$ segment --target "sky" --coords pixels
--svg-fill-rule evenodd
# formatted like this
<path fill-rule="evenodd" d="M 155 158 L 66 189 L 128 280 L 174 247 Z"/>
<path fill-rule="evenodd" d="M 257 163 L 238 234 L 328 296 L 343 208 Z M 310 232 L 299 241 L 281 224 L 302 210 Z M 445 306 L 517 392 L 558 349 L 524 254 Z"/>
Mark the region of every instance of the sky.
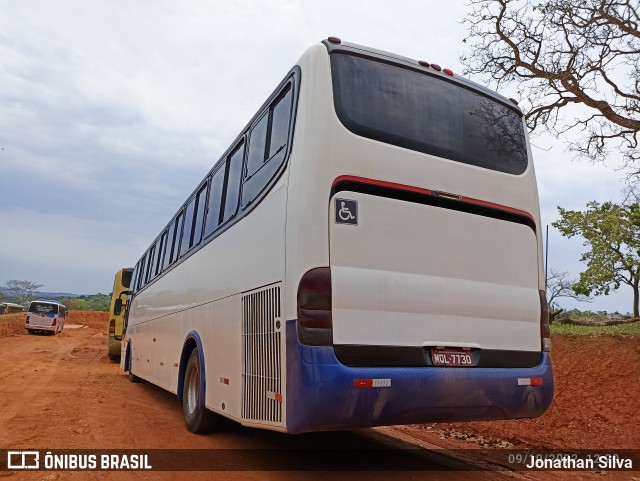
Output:
<path fill-rule="evenodd" d="M 43 285 L 42 291 L 86 294 L 111 292 L 115 271 L 136 261 L 304 51 L 329 35 L 417 59 L 423 59 L 462 72 L 459 57 L 465 53 L 466 28 L 461 22 L 468 10 L 464 1 L 376 0 L 227 1 L 99 0 L 71 1 L 0 0 L 0 159 L 0 285 L 11 279 L 26 279 Z M 588 201 L 620 201 L 623 175 L 617 155 L 610 156 L 605 165 L 574 160 L 563 143 L 546 133 L 531 137 L 544 227 L 558 218 L 557 206 L 582 210 Z M 577 278 L 584 265 L 578 261 L 585 248 L 580 239 L 565 239 L 550 226 L 548 266 Z M 632 292 L 623 288 L 616 294 L 598 298 L 591 304 L 562 301 L 563 307 L 626 312 L 631 310 Z M 500 92 L 507 97 L 518 96 L 515 87 Z"/>

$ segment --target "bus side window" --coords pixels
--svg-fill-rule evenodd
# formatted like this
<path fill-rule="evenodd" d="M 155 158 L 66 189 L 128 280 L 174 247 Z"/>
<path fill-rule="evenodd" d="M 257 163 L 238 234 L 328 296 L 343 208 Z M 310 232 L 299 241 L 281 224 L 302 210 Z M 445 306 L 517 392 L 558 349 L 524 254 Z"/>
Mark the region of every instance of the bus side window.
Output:
<path fill-rule="evenodd" d="M 180 246 L 180 257 L 187 253 L 192 244 L 193 230 L 193 224 L 195 209 L 196 199 L 195 197 L 190 200 L 185 210 L 186 213 L 182 238 Z"/>
<path fill-rule="evenodd" d="M 166 229 L 161 236 L 159 245 L 158 250 L 157 262 L 155 268 L 155 275 L 157 276 L 162 271 L 164 264 L 164 258 L 166 250 L 168 233 L 168 229 Z"/>
<path fill-rule="evenodd" d="M 226 169 L 226 162 L 214 173 L 211 179 L 211 182 L 205 226 L 204 235 L 205 237 L 215 230 L 219 226 L 220 222 L 221 209 L 224 181 Z"/>
<path fill-rule="evenodd" d="M 284 159 L 286 152 L 286 147 L 288 143 L 290 118 L 291 116 L 292 90 L 290 86 L 287 92 L 278 100 L 277 104 L 272 107 L 272 116 L 270 138 L 269 152 L 267 156 L 268 162 L 274 161 L 280 164 Z"/>
<path fill-rule="evenodd" d="M 246 177 L 250 177 L 264 165 L 265 159 L 269 117 L 268 113 L 266 113 L 251 130 L 247 158 Z"/>
<path fill-rule="evenodd" d="M 194 224 L 192 245 L 194 246 L 199 244 L 203 236 L 203 225 L 204 215 L 208 190 L 208 182 L 201 187 L 196 197 L 196 206 Z"/>
<path fill-rule="evenodd" d="M 238 209 L 238 203 L 240 195 L 240 188 L 243 164 L 244 156 L 244 142 L 241 142 L 234 152 L 230 155 L 227 162 L 228 168 L 228 173 L 225 185 L 225 200 L 223 208 L 223 215 L 221 221 L 223 223 L 234 216 Z"/>
<path fill-rule="evenodd" d="M 156 253 L 156 243 L 154 243 L 149 250 L 147 268 L 145 278 L 145 284 L 149 282 L 153 279 L 153 267 L 155 263 Z"/>
<path fill-rule="evenodd" d="M 141 289 L 144 285 L 144 275 L 145 269 L 146 253 L 145 253 L 139 262 L 139 268 L 137 284 L 137 290 Z"/>
<path fill-rule="evenodd" d="M 171 263 L 175 262 L 179 257 L 180 252 L 181 238 L 183 223 L 185 215 L 183 209 L 176 218 L 175 225 L 175 236 L 174 245 L 170 262 Z"/>
<path fill-rule="evenodd" d="M 285 93 L 280 95 L 271 106 L 268 113 L 254 127 L 251 132 L 247 168 L 242 194 L 242 207 L 245 208 L 259 196 L 277 173 L 286 156 L 289 139 L 292 99 L 292 89 L 290 83 Z M 268 131 L 264 125 L 264 121 L 269 118 L 269 126 Z M 257 160 L 262 155 L 263 163 L 259 166 Z"/>
<path fill-rule="evenodd" d="M 137 289 L 137 282 L 139 274 L 139 261 L 135 266 L 134 270 L 130 285 L 132 292 L 135 292 Z"/>
<path fill-rule="evenodd" d="M 172 220 L 168 228 L 167 241 L 165 252 L 166 252 L 163 261 L 162 270 L 165 270 L 171 263 L 172 259 L 172 255 L 175 243 L 175 220 Z"/>

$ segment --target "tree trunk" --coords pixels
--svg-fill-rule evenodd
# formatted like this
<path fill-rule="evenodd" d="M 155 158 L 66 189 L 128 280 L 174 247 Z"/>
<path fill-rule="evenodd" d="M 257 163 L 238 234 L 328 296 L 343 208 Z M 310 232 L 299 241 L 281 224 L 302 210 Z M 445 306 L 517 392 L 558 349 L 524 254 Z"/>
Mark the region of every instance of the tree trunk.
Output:
<path fill-rule="evenodd" d="M 634 318 L 636 318 L 640 317 L 639 314 L 639 307 L 640 295 L 638 281 L 636 280 L 633 285 L 634 296 L 633 303 L 634 301 L 633 308 L 633 314 Z"/>

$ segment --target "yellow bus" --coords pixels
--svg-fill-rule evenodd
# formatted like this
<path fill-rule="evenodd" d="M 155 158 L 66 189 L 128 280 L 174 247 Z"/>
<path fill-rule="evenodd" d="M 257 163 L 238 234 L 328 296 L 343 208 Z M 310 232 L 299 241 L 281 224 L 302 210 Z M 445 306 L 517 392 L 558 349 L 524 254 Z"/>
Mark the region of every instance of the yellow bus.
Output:
<path fill-rule="evenodd" d="M 120 359 L 121 347 L 121 343 L 123 332 L 125 309 L 129 292 L 128 290 L 130 285 L 133 272 L 133 268 L 122 268 L 116 272 L 114 283 L 110 308 L 110 313 L 108 343 L 108 355 L 110 359 L 115 360 Z"/>

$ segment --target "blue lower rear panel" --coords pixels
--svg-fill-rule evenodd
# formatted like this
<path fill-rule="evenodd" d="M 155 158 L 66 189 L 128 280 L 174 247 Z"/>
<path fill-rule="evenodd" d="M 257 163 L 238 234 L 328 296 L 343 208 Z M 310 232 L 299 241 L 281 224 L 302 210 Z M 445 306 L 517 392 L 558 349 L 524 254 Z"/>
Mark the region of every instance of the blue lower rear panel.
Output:
<path fill-rule="evenodd" d="M 338 361 L 331 346 L 305 346 L 298 343 L 295 320 L 286 322 L 287 354 L 287 410 L 286 427 L 288 432 L 295 433 L 314 431 L 350 429 L 383 425 L 537 417 L 547 410 L 553 399 L 553 377 L 550 354 L 543 353 L 540 364 L 533 368 L 466 368 L 402 367 L 386 368 L 348 367 Z M 391 386 L 378 388 L 354 388 L 353 380 L 370 378 L 391 380 Z M 518 378 L 542 378 L 541 386 L 519 385 Z"/>

